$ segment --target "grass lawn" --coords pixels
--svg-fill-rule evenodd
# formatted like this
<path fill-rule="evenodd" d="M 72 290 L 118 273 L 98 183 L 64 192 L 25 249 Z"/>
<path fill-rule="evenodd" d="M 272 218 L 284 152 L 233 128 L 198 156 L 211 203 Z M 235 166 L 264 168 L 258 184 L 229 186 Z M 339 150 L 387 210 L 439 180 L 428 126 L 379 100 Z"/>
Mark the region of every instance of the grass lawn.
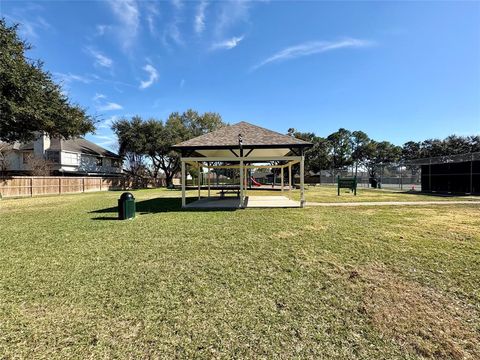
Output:
<path fill-rule="evenodd" d="M 375 202 L 398 201 L 476 201 L 480 201 L 480 196 L 448 196 L 423 194 L 413 192 L 385 189 L 357 188 L 357 197 L 347 189 L 341 189 L 341 195 L 337 196 L 337 190 L 336 186 L 305 186 L 305 197 L 307 202 Z M 280 191 L 249 190 L 247 194 L 254 195 L 281 195 Z M 292 192 L 292 198 L 296 200 L 300 199 L 299 189 Z M 284 194 L 287 195 L 289 193 L 285 190 Z"/>
<path fill-rule="evenodd" d="M 480 205 L 442 205 L 442 206 L 278 209 L 251 209 L 235 211 L 180 211 L 179 191 L 142 190 L 136 192 L 138 215 L 134 221 L 116 221 L 115 205 L 120 192 L 97 193 L 0 201 L 0 358 L 284 358 L 359 358 L 368 359 L 400 358 L 480 358 Z M 307 189 L 307 201 L 351 201 L 353 196 L 347 194 L 339 198 L 323 189 Z M 384 197 L 402 200 L 411 195 L 360 190 L 357 200 L 370 201 Z"/>

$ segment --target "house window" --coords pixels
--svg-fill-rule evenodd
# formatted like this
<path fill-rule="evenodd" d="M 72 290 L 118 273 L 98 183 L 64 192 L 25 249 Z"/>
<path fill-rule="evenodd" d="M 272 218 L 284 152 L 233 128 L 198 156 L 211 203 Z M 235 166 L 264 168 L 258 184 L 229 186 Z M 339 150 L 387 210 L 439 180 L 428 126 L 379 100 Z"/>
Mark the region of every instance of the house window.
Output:
<path fill-rule="evenodd" d="M 78 153 L 64 152 L 62 154 L 62 163 L 66 165 L 78 165 Z"/>
<path fill-rule="evenodd" d="M 51 151 L 46 151 L 46 159 L 49 161 L 53 163 L 60 163 L 60 152 L 58 151 L 53 151 L 49 150 Z"/>
<path fill-rule="evenodd" d="M 96 165 L 101 167 L 103 164 L 103 158 L 99 157 L 97 157 L 96 160 Z"/>
<path fill-rule="evenodd" d="M 33 156 L 33 152 L 23 152 L 23 164 L 27 164 L 29 161 Z"/>
<path fill-rule="evenodd" d="M 112 166 L 113 167 L 117 168 L 120 167 L 120 161 L 117 159 L 113 159 L 111 160 Z"/>

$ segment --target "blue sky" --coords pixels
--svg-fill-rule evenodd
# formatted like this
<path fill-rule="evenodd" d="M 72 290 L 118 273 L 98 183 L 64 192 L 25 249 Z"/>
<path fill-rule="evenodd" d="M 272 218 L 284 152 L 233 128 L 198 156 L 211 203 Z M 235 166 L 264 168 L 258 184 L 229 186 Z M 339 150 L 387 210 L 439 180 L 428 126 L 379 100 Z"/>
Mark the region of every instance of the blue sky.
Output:
<path fill-rule="evenodd" d="M 364 131 L 377 140 L 389 140 L 397 144 L 434 137 L 444 137 L 452 133 L 463 135 L 480 133 L 480 2 L 287 2 L 265 1 L 201 2 L 169 1 L 113 1 L 2 1 L 0 10 L 9 22 L 21 22 L 21 35 L 35 46 L 29 57 L 43 59 L 46 68 L 63 84 L 71 99 L 85 107 L 101 120 L 96 134 L 87 137 L 102 145 L 112 148 L 115 140 L 109 128 L 112 119 L 135 115 L 165 119 L 170 112 L 189 109 L 219 112 L 227 122 L 247 121 L 282 132 L 291 127 L 325 136 L 341 127 Z"/>

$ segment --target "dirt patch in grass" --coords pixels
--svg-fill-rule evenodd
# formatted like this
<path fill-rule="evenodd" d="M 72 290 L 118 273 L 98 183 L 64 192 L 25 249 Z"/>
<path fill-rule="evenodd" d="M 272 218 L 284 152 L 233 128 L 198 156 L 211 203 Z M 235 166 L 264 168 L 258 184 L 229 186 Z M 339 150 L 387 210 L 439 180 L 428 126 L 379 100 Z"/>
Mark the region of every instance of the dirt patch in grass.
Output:
<path fill-rule="evenodd" d="M 433 290 L 414 282 L 403 279 L 391 272 L 381 267 L 370 267 L 358 271 L 354 277 L 350 276 L 351 281 L 362 281 L 366 286 L 363 301 L 362 309 L 370 318 L 373 326 L 385 336 L 390 337 L 403 348 L 418 355 L 431 358 L 446 359 L 480 359 L 480 330 L 478 322 L 479 314 L 472 308 L 452 298 L 437 293 Z"/>

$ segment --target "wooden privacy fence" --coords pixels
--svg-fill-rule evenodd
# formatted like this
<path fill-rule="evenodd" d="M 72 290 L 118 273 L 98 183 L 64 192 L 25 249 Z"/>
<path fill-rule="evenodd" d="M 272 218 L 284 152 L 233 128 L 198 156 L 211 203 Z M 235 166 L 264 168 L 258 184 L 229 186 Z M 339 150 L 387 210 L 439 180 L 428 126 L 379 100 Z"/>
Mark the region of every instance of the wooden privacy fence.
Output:
<path fill-rule="evenodd" d="M 124 178 L 80 177 L 60 177 L 50 176 L 46 177 L 28 176 L 13 176 L 11 177 L 0 177 L 0 195 L 5 198 L 10 197 L 32 197 L 30 196 L 76 193 L 125 189 L 125 183 Z"/>

